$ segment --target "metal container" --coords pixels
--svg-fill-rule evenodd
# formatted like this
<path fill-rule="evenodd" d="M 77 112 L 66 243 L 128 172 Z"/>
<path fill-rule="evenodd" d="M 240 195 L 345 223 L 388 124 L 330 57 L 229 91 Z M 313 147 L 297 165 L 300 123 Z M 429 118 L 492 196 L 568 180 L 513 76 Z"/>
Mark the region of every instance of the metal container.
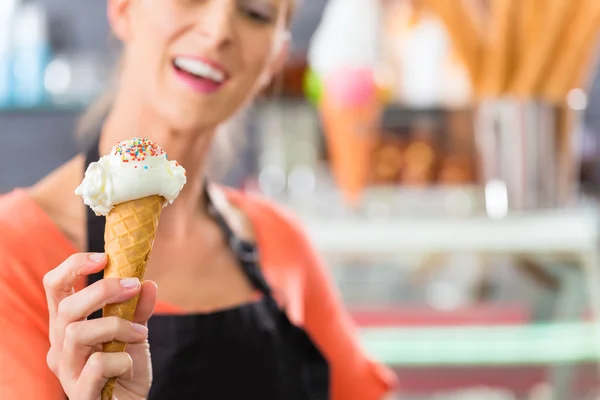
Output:
<path fill-rule="evenodd" d="M 509 212 L 566 207 L 572 200 L 578 189 L 579 160 L 574 147 L 579 135 L 579 112 L 571 109 L 567 112 L 562 108 L 544 102 L 515 100 L 511 97 L 480 102 L 475 113 L 475 131 L 483 182 L 485 186 L 485 196 L 486 210 L 491 217 L 503 217 Z"/>

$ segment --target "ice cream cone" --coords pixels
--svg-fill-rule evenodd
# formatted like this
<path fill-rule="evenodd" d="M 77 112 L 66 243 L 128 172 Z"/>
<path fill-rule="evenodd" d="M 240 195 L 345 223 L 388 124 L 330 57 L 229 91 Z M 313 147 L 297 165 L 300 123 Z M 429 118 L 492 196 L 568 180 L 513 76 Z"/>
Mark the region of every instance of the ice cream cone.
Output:
<path fill-rule="evenodd" d="M 146 269 L 146 265 L 150 255 L 159 221 L 161 211 L 166 200 L 161 196 L 155 195 L 115 205 L 106 218 L 105 237 L 105 249 L 108 259 L 107 266 L 104 271 L 104 278 L 137 278 L 142 282 Z M 117 316 L 132 322 L 137 307 L 138 295 L 126 302 L 106 305 L 103 310 L 103 316 Z M 127 344 L 114 340 L 103 344 L 103 352 L 124 352 Z M 116 378 L 111 378 L 105 386 L 102 392 L 102 400 L 111 400 Z"/>
<path fill-rule="evenodd" d="M 146 265 L 151 253 L 162 209 L 176 199 L 186 182 L 186 170 L 174 160 L 168 160 L 166 152 L 158 145 L 145 138 L 134 138 L 120 142 L 112 148 L 111 152 L 88 166 L 83 181 L 75 191 L 95 213 L 106 217 L 105 234 L 105 251 L 109 260 L 103 274 L 105 278 L 137 278 L 143 282 L 146 269 Z M 114 316 L 133 321 L 138 301 L 137 296 L 123 303 L 106 305 L 103 310 L 103 317 Z M 123 352 L 126 348 L 126 344 L 117 340 L 102 344 L 102 352 Z M 111 400 L 117 378 L 112 378 L 105 385 L 101 394 L 101 400 Z"/>
<path fill-rule="evenodd" d="M 363 190 L 367 184 L 372 156 L 377 137 L 377 125 L 382 106 L 377 99 L 367 103 L 358 105 L 344 105 L 325 95 L 320 105 L 320 112 L 327 144 L 332 172 L 337 183 L 347 204 L 352 207 L 358 206 Z"/>

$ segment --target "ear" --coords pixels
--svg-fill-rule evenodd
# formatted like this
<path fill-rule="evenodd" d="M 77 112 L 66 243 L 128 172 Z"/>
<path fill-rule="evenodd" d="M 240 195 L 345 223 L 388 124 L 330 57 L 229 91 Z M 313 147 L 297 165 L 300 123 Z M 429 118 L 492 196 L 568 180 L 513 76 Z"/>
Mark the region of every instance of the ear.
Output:
<path fill-rule="evenodd" d="M 268 86 L 273 77 L 279 73 L 284 67 L 288 57 L 291 40 L 291 36 L 288 30 L 280 34 L 277 38 L 274 47 L 271 60 L 269 65 L 264 72 L 261 78 L 260 87 L 261 85 L 261 90 Z"/>
<path fill-rule="evenodd" d="M 284 32 L 279 35 L 274 47 L 274 53 L 271 70 L 270 72 L 272 76 L 278 74 L 283 68 L 287 60 L 289 53 L 290 46 L 291 42 L 291 35 L 289 31 L 285 30 Z"/>
<path fill-rule="evenodd" d="M 128 12 L 131 4 L 131 0 L 107 0 L 107 15 L 109 23 L 114 34 L 120 41 L 125 42 L 131 37 L 131 23 Z"/>

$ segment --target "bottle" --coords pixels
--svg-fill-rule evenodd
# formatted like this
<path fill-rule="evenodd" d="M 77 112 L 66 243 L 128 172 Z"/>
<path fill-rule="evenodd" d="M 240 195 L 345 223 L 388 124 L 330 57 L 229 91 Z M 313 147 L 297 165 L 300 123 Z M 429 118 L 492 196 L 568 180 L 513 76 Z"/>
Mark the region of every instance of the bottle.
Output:
<path fill-rule="evenodd" d="M 12 73 L 14 84 L 14 102 L 17 107 L 31 107 L 39 105 L 44 102 L 46 95 L 44 80 L 45 71 L 50 59 L 50 47 L 47 26 L 47 19 L 43 8 L 35 2 L 25 2 L 18 11 L 14 26 L 13 55 Z"/>
<path fill-rule="evenodd" d="M 11 49 L 11 45 L 15 13 L 17 6 L 19 0 L 0 0 L 0 108 L 5 108 L 10 106 L 12 101 L 12 85 L 11 68 L 12 64 Z"/>

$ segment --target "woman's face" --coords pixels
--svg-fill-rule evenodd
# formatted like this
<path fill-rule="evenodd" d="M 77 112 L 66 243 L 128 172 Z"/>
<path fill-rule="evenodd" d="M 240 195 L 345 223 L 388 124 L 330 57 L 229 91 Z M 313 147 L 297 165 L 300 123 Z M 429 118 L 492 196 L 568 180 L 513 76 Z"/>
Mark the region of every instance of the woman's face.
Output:
<path fill-rule="evenodd" d="M 287 37 L 285 33 L 285 14 L 288 0 L 111 0 L 109 4 L 109 15 L 114 31 L 123 42 L 125 47 L 124 73 L 128 90 L 136 90 L 143 101 L 148 101 L 149 106 L 177 128 L 184 130 L 213 128 L 228 118 L 270 78 L 282 61 Z"/>

